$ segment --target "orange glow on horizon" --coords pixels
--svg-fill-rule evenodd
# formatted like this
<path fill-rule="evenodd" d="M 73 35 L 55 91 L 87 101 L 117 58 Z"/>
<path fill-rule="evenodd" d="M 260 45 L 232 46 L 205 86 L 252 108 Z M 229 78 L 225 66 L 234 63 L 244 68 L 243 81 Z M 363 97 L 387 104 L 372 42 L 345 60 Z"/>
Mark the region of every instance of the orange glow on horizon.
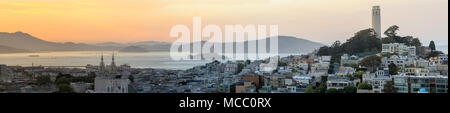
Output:
<path fill-rule="evenodd" d="M 107 42 L 126 42 L 149 41 L 149 40 L 170 42 L 177 39 L 169 37 L 169 32 L 172 26 L 179 24 L 191 25 L 193 16 L 202 16 L 203 24 L 214 24 L 222 26 L 228 24 L 278 24 L 280 28 L 280 35 L 288 35 L 315 41 L 344 40 L 352 35 L 358 30 L 370 27 L 371 20 L 370 13 L 373 0 L 266 0 L 151 0 L 1 0 L 0 5 L 0 32 L 11 32 L 22 31 L 44 40 L 59 42 L 84 42 L 88 43 Z M 448 0 L 379 0 L 378 4 L 382 5 L 382 30 L 389 26 L 395 24 L 400 26 L 404 34 L 416 36 L 420 38 L 434 38 L 439 39 L 448 37 Z M 411 16 L 414 14 L 423 15 L 419 17 Z"/>

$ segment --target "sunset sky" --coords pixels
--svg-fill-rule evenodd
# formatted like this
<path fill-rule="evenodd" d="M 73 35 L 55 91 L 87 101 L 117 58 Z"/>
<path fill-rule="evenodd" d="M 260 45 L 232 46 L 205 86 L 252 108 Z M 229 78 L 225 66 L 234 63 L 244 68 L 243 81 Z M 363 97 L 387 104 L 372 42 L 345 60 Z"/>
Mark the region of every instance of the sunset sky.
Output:
<path fill-rule="evenodd" d="M 231 24 L 279 24 L 279 35 L 293 36 L 319 42 L 332 42 L 336 40 L 344 40 L 350 37 L 359 30 L 371 27 L 371 6 L 376 5 L 381 5 L 382 13 L 382 26 L 383 32 L 388 26 L 395 25 L 400 26 L 400 34 L 418 37 L 423 40 L 447 40 L 448 34 L 448 0 L 0 0 L 0 32 L 12 32 L 21 31 L 35 36 L 44 40 L 59 42 L 83 42 L 87 43 L 110 42 L 162 41 L 173 41 L 176 39 L 169 37 L 169 32 L 172 26 L 179 24 L 191 25 L 193 16 L 201 16 L 204 24 L 215 24 L 221 26 Z"/>

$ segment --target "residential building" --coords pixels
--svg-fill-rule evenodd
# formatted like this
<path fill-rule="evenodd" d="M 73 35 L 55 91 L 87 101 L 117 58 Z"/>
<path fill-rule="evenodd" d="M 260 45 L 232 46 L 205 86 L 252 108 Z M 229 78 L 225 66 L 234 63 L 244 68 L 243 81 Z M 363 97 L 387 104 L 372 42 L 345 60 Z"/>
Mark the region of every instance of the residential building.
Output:
<path fill-rule="evenodd" d="M 233 74 L 237 72 L 238 70 L 238 64 L 234 63 L 233 63 L 230 61 L 225 64 L 225 68 L 224 72 L 226 73 L 230 73 Z"/>
<path fill-rule="evenodd" d="M 394 87 L 396 88 L 398 93 L 418 93 L 421 89 L 425 89 L 427 92 L 432 93 L 448 93 L 448 77 L 446 76 L 419 76 L 401 75 L 395 75 L 397 76 L 393 76 L 394 83 Z"/>
<path fill-rule="evenodd" d="M 336 75 L 343 76 L 353 75 L 356 71 L 356 69 L 351 67 L 339 67 L 338 71 L 334 74 Z"/>
<path fill-rule="evenodd" d="M 389 44 L 383 44 L 382 47 L 382 53 L 385 54 L 387 53 L 400 55 L 405 56 L 403 55 L 412 56 L 416 56 L 416 47 L 414 46 L 408 46 L 402 43 L 391 43 Z"/>
<path fill-rule="evenodd" d="M 260 80 L 260 76 L 259 76 L 255 74 L 250 74 L 252 75 L 243 75 L 241 78 L 241 80 L 244 80 L 245 82 L 245 80 L 253 82 L 257 88 L 261 87 Z"/>
<path fill-rule="evenodd" d="M 418 48 L 417 46 L 416 53 L 417 57 L 425 58 L 428 54 L 432 51 L 431 48 L 423 46 L 419 46 Z"/>
<path fill-rule="evenodd" d="M 334 88 L 337 89 L 343 89 L 347 86 L 353 85 L 352 84 L 348 79 L 347 81 L 346 77 L 331 75 L 329 77 L 328 75 L 327 88 L 328 89 Z"/>
<path fill-rule="evenodd" d="M 389 58 L 386 57 L 382 58 L 382 63 L 384 67 L 390 67 L 388 66 L 392 63 L 396 65 L 397 66 L 402 67 L 402 68 L 406 66 L 407 57 L 401 56 L 393 55 Z"/>
<path fill-rule="evenodd" d="M 294 76 L 293 78 L 295 82 L 301 86 L 305 87 L 312 83 L 312 77 L 310 76 Z"/>
<path fill-rule="evenodd" d="M 341 56 L 341 60 L 340 62 L 341 66 L 350 66 L 357 65 L 355 66 L 359 65 L 360 59 L 359 61 L 359 57 L 354 55 L 350 56 L 347 54 L 343 54 L 345 55 Z"/>

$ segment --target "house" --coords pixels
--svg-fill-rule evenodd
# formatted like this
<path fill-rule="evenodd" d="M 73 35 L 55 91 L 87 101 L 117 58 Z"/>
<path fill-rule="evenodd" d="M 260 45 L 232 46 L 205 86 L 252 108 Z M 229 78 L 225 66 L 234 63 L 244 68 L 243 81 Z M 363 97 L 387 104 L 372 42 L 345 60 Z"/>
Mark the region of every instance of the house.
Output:
<path fill-rule="evenodd" d="M 253 82 L 257 88 L 261 87 L 260 80 L 260 76 L 259 76 L 255 74 L 250 74 L 252 75 L 243 75 L 241 78 L 241 80 L 244 80 L 245 82 L 245 80 Z"/>
<path fill-rule="evenodd" d="M 388 66 L 392 63 L 396 65 L 397 66 L 401 67 L 405 67 L 405 62 L 407 61 L 407 57 L 400 57 L 396 55 L 393 55 L 389 58 L 386 57 L 382 58 L 382 63 L 384 67 L 390 67 Z"/>
<path fill-rule="evenodd" d="M 382 68 L 384 69 L 379 69 L 374 73 L 366 72 L 368 73 L 363 74 L 363 82 L 367 83 L 372 85 L 372 88 L 371 93 L 382 93 L 384 89 L 384 87 L 388 81 L 392 81 L 392 80 L 389 74 L 389 69 L 387 68 Z"/>
<path fill-rule="evenodd" d="M 320 57 L 319 58 L 319 62 L 321 63 L 330 64 L 331 62 L 331 56 L 322 56 Z"/>
<path fill-rule="evenodd" d="M 293 78 L 295 82 L 301 86 L 304 86 L 305 87 L 309 85 L 312 81 L 312 77 L 310 76 L 294 76 Z"/>
<path fill-rule="evenodd" d="M 238 70 L 238 64 L 234 63 L 233 63 L 230 61 L 226 63 L 225 66 L 224 72 L 227 73 L 232 73 L 233 74 L 237 72 Z"/>
<path fill-rule="evenodd" d="M 429 66 L 429 61 L 424 59 L 416 59 L 418 60 L 414 60 L 414 67 L 421 68 L 425 68 Z"/>
<path fill-rule="evenodd" d="M 341 60 L 340 62 L 341 66 L 348 66 L 359 65 L 360 59 L 359 61 L 359 57 L 354 55 L 350 56 L 347 54 L 343 54 L 345 55 L 341 56 Z"/>
<path fill-rule="evenodd" d="M 446 53 L 445 55 L 443 54 L 441 55 L 439 55 L 439 60 L 438 61 L 439 65 L 444 66 L 448 66 L 448 56 Z"/>
<path fill-rule="evenodd" d="M 339 67 L 338 71 L 334 74 L 336 75 L 343 76 L 353 75 L 356 71 L 356 69 L 351 67 Z"/>
<path fill-rule="evenodd" d="M 432 51 L 431 48 L 423 46 L 419 46 L 418 48 L 417 46 L 416 53 L 417 57 L 425 58 L 428 54 Z"/>
<path fill-rule="evenodd" d="M 235 93 L 250 93 L 255 92 L 256 88 L 255 87 L 253 83 L 253 82 L 245 80 L 238 82 L 235 84 Z M 255 89 L 255 90 L 251 90 L 251 89 Z"/>
<path fill-rule="evenodd" d="M 327 89 L 335 88 L 336 89 L 343 89 L 347 86 L 353 85 L 352 84 L 352 83 L 344 77 L 340 76 L 331 75 L 327 77 L 329 78 L 328 79 L 326 83 L 327 83 Z"/>

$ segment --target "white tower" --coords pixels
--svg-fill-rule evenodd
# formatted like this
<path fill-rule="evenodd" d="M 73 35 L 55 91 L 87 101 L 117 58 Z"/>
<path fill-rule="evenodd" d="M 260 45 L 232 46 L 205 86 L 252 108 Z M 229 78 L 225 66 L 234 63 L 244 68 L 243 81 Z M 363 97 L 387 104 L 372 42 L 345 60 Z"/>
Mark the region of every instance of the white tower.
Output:
<path fill-rule="evenodd" d="M 380 6 L 373 6 L 372 13 L 372 28 L 374 29 L 377 36 L 377 38 L 381 38 L 381 15 Z"/>

